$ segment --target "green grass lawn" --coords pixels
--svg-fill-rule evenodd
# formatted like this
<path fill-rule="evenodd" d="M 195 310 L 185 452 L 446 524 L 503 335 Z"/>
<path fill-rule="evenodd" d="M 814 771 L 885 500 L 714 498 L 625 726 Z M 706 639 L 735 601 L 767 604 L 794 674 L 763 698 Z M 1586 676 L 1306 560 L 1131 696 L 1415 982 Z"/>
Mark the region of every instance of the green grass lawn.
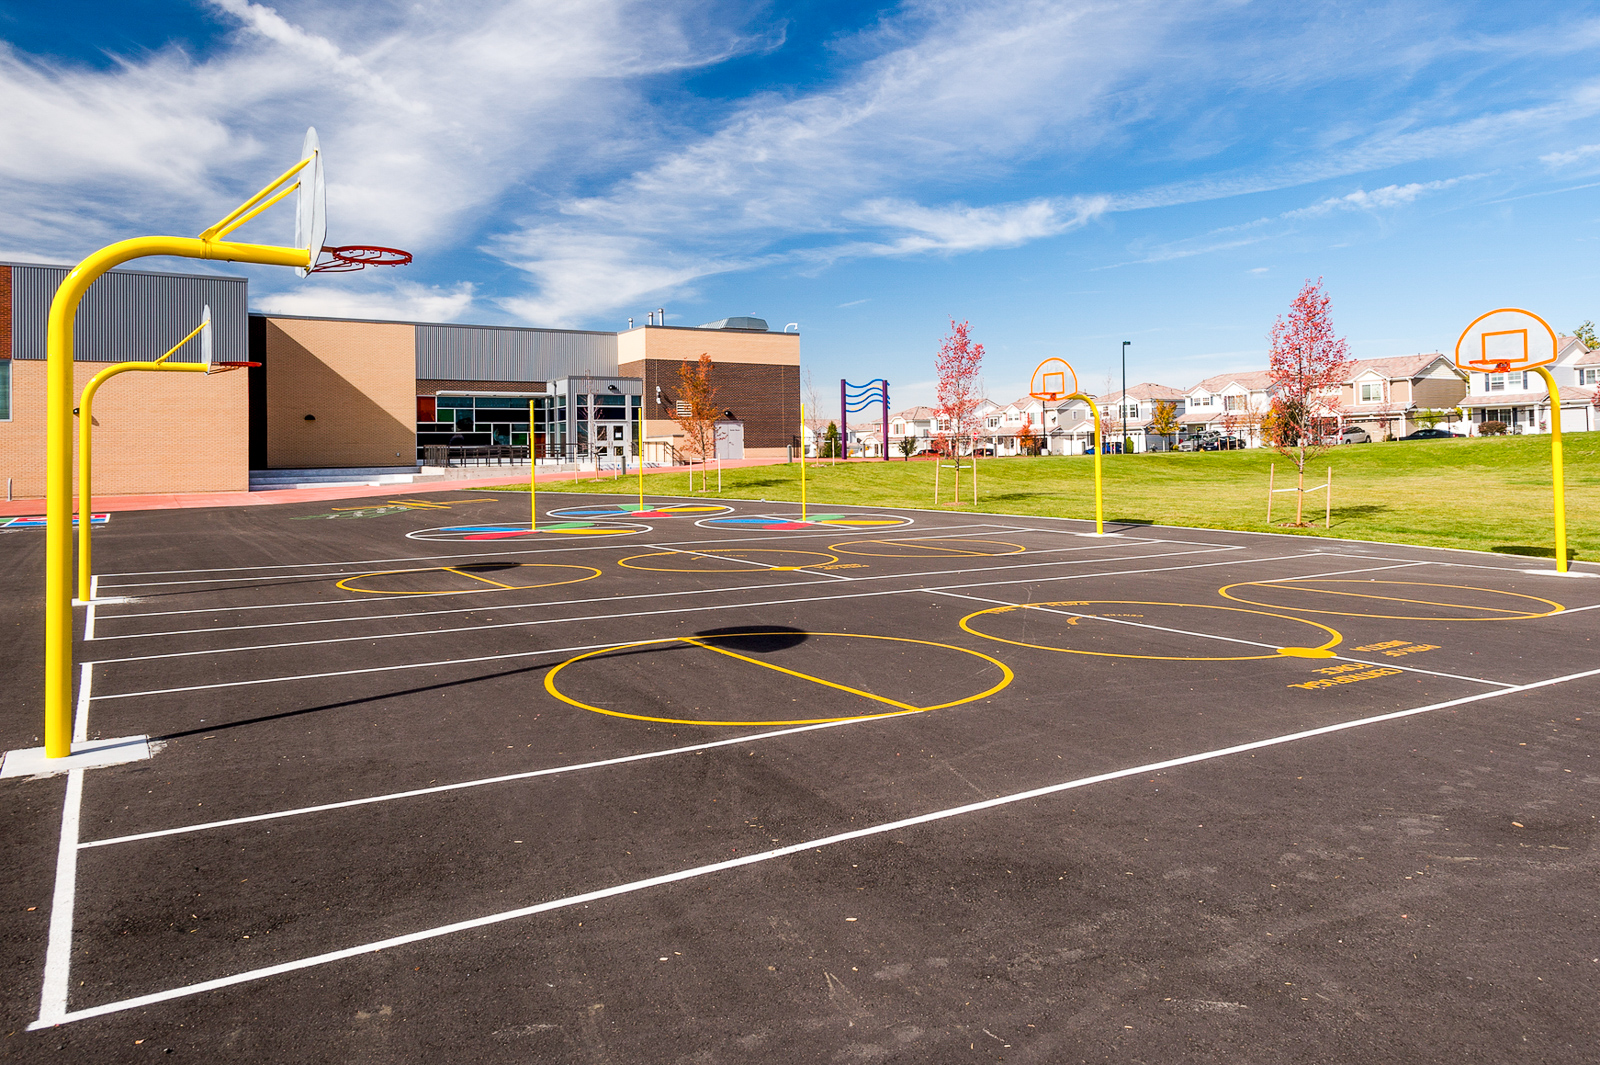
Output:
<path fill-rule="evenodd" d="M 1294 484 L 1293 464 L 1271 450 L 1104 456 L 1105 518 L 1110 521 L 1295 533 L 1554 557 L 1548 436 L 1377 443 L 1334 447 L 1308 464 L 1306 484 L 1321 483 L 1330 465 L 1333 470 L 1332 527 L 1324 531 L 1322 492 L 1306 495 L 1306 517 L 1314 527 L 1293 529 L 1294 493 L 1276 494 L 1271 527 L 1265 522 L 1269 464 L 1276 463 L 1278 488 Z M 980 459 L 977 505 L 970 503 L 970 469 L 962 469 L 961 505 L 939 509 L 1093 519 L 1092 456 Z M 807 463 L 808 500 L 813 505 L 847 504 L 932 508 L 934 467 L 928 460 L 902 461 L 897 457 L 889 462 Z M 1565 437 L 1569 552 L 1579 558 L 1600 560 L 1600 432 Z M 799 464 L 724 470 L 722 496 L 729 499 L 799 501 Z M 689 496 L 688 474 L 645 474 L 645 491 L 652 496 Z M 540 484 L 540 491 L 629 492 L 638 482 L 614 483 L 607 479 Z M 714 468 L 709 491 L 695 496 L 716 496 Z"/>

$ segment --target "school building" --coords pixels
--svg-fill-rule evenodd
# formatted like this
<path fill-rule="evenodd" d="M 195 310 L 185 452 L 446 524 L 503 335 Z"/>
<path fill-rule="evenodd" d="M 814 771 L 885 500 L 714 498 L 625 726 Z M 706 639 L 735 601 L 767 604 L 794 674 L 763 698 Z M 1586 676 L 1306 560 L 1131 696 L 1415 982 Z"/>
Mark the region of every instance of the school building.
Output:
<path fill-rule="evenodd" d="M 681 366 L 709 354 L 716 404 L 726 421 L 742 425 L 743 457 L 782 457 L 799 442 L 800 344 L 798 332 L 775 332 L 759 317 L 733 317 L 695 327 L 649 325 L 611 332 L 287 316 L 249 312 L 246 278 L 115 269 L 93 284 L 80 306 L 75 327 L 75 390 L 114 362 L 154 360 L 198 325 L 206 305 L 212 310 L 214 361 L 254 361 L 260 367 L 217 374 L 128 372 L 107 381 L 94 403 L 95 493 L 104 495 L 248 490 L 252 471 L 308 469 L 411 470 L 439 450 L 510 449 L 525 460 L 529 446 L 545 461 L 620 461 L 643 450 L 645 462 L 670 464 L 681 457 L 684 435 L 676 421 Z M 0 472 L 13 499 L 44 494 L 46 323 L 50 302 L 69 267 L 0 262 Z M 167 361 L 199 362 L 200 344 L 192 341 Z"/>

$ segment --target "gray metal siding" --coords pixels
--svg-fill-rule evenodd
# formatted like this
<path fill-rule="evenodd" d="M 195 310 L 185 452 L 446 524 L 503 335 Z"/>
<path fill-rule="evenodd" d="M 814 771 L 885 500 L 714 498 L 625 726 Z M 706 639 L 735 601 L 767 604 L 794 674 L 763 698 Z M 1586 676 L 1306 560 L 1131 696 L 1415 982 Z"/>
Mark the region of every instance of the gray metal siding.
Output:
<path fill-rule="evenodd" d="M 247 285 L 245 279 L 123 271 L 113 271 L 96 280 L 79 304 L 74 331 L 75 360 L 108 362 L 155 359 L 200 323 L 204 305 L 212 309 L 214 357 L 218 361 L 247 361 Z M 30 360 L 45 360 L 47 321 L 51 299 L 69 271 L 61 267 L 14 265 L 12 269 L 12 358 Z M 198 339 L 185 346 L 171 361 L 199 362 L 200 349 Z"/>
<path fill-rule="evenodd" d="M 415 328 L 416 375 L 419 379 L 474 381 L 550 381 L 569 375 L 611 376 L 617 372 L 617 335 L 607 333 L 446 325 L 419 325 Z"/>

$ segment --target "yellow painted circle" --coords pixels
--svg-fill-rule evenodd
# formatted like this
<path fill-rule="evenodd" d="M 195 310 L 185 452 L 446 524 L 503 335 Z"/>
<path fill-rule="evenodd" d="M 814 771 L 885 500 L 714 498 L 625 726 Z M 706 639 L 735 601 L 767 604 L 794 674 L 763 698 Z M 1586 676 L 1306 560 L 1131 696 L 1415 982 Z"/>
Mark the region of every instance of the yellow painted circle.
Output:
<path fill-rule="evenodd" d="M 856 556 L 909 558 L 922 557 L 936 558 L 955 557 L 990 557 L 1020 553 L 1027 550 L 1021 545 L 1003 541 L 982 539 L 936 539 L 929 537 L 877 539 L 851 541 L 829 545 L 828 550 Z M 957 545 L 992 545 L 1005 548 L 1005 550 L 988 550 L 983 548 L 963 547 Z M 892 550 L 850 550 L 864 545 L 888 548 Z"/>
<path fill-rule="evenodd" d="M 1342 641 L 1342 635 L 1331 627 L 1302 618 L 1256 610 L 1199 604 L 1135 601 L 1064 601 L 1008 605 L 983 609 L 963 617 L 959 623 L 963 630 L 983 638 L 1022 647 L 1065 653 L 1128 659 L 1165 661 L 1239 661 L 1268 660 L 1283 657 L 1332 657 L 1331 652 L 1325 655 L 1314 652 L 1328 652 Z M 971 620 L 981 615 L 1006 613 L 1010 611 L 1056 607 L 1083 607 L 1096 605 L 1176 607 L 1253 614 L 1315 627 L 1329 634 L 1330 639 L 1315 648 L 1291 647 L 1280 648 L 1264 654 L 1225 656 L 1174 656 L 1134 654 L 1081 650 L 1012 640 L 982 632 L 971 625 Z"/>
<path fill-rule="evenodd" d="M 1277 609 L 1319 614 L 1392 620 L 1461 622 L 1470 621 L 1518 621 L 1549 616 L 1565 609 L 1563 605 L 1540 597 L 1495 589 L 1420 582 L 1340 579 L 1319 579 L 1273 582 L 1241 582 L 1219 588 L 1219 594 L 1233 601 Z M 1381 604 L 1401 604 L 1424 605 L 1462 612 L 1478 612 L 1464 616 L 1448 616 L 1421 614 L 1383 614 L 1354 609 L 1346 610 L 1321 609 L 1289 603 L 1264 602 L 1233 592 L 1243 588 L 1262 589 L 1282 589 L 1288 592 L 1305 592 L 1340 598 L 1337 605 L 1362 606 L 1361 600 L 1373 601 L 1375 609 L 1386 609 Z M 1505 607 L 1489 607 L 1386 593 L 1388 588 L 1432 588 L 1483 593 L 1523 602 Z M 1347 589 L 1329 590 L 1326 585 L 1352 586 Z M 1532 604 L 1550 608 L 1537 610 Z"/>
<path fill-rule="evenodd" d="M 537 563 L 518 563 L 508 568 L 520 570 L 560 570 L 577 571 L 581 575 L 529 584 L 511 584 L 474 573 L 467 566 L 453 567 L 437 567 L 384 571 L 356 575 L 337 582 L 337 587 L 347 591 L 364 594 L 401 595 L 444 595 L 499 591 L 528 590 L 581 582 L 599 577 L 602 570 L 591 566 Z M 372 578 L 428 573 L 449 574 L 483 586 L 437 591 L 413 591 L 392 589 L 354 587 L 352 583 Z M 504 574 L 507 570 L 497 569 L 493 573 Z"/>
<path fill-rule="evenodd" d="M 681 573 L 714 573 L 778 571 L 792 571 L 839 562 L 838 556 L 822 552 L 780 549 L 740 549 L 732 551 L 712 551 L 701 553 L 677 551 L 665 551 L 642 554 L 619 560 L 618 565 L 629 569 Z M 816 560 L 796 565 L 779 565 L 761 560 L 772 555 L 793 559 L 799 556 L 808 556 Z M 680 559 L 687 563 L 699 563 L 699 565 L 663 566 L 636 564 L 638 559 Z M 755 566 L 749 565 L 727 564 L 729 559 L 756 562 Z"/>
<path fill-rule="evenodd" d="M 556 685 L 556 678 L 563 669 L 585 659 L 655 645 L 681 643 L 703 646 L 716 641 L 717 637 L 673 637 L 639 641 L 584 653 L 561 662 L 546 675 L 545 688 L 552 697 L 575 707 L 603 715 L 653 723 L 733 727 L 792 726 L 875 719 L 951 708 L 984 699 L 1006 688 L 1014 680 L 1014 674 L 1003 662 L 983 653 L 938 642 L 895 637 L 848 633 L 739 632 L 738 637 L 802 635 L 808 637 L 829 637 L 876 640 L 941 648 L 955 651 L 981 659 L 997 668 L 1002 675 L 999 682 L 977 694 L 933 706 L 914 706 L 795 671 L 762 663 L 755 664 L 888 705 L 893 708 L 880 713 L 811 719 L 783 720 L 717 720 L 681 719 L 627 713 L 584 703 L 561 692 Z M 723 652 L 746 661 L 754 661 L 730 652 Z"/>

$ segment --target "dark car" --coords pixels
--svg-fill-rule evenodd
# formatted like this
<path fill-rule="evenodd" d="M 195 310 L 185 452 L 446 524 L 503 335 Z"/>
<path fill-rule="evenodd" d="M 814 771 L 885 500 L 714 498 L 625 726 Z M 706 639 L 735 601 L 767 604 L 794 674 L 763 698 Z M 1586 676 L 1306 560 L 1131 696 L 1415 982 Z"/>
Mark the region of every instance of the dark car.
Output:
<path fill-rule="evenodd" d="M 1464 435 L 1433 428 L 1423 428 L 1401 438 L 1405 440 L 1426 440 L 1459 438 Z"/>

